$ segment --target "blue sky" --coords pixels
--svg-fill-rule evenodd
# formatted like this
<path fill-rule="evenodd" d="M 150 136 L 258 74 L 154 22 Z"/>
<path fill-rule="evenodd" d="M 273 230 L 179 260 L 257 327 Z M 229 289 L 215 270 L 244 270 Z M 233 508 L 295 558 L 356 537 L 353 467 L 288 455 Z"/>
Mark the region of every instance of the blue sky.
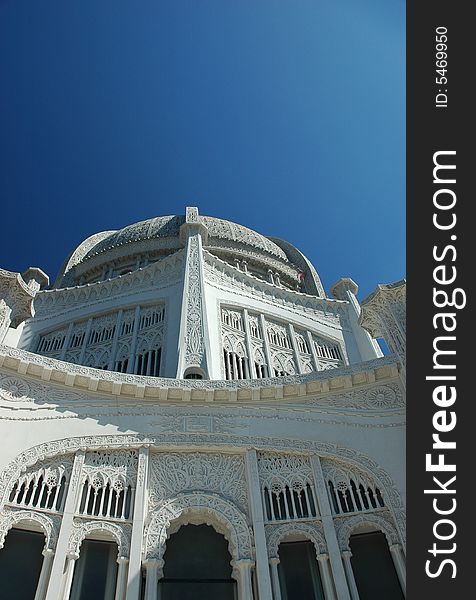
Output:
<path fill-rule="evenodd" d="M 387 283 L 405 276 L 405 3 L 401 0 L 90 0 L 0 0 L 0 196 L 2 208 L 0 267 L 21 272 L 31 265 L 43 268 L 53 280 L 64 258 L 87 236 L 158 215 L 183 214 L 185 205 L 197 205 L 201 213 L 233 220 L 267 235 L 284 238 L 299 247 L 315 264 L 327 290 L 339 277 L 350 276 L 360 285 L 360 298 L 368 295 L 378 283 Z"/>

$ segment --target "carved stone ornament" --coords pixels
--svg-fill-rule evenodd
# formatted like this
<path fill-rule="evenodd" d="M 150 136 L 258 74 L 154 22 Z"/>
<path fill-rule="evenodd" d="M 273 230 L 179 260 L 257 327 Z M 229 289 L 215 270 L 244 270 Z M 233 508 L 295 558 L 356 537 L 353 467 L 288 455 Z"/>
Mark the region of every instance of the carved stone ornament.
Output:
<path fill-rule="evenodd" d="M 167 499 L 183 492 L 197 490 L 216 493 L 234 502 L 242 512 L 247 513 L 247 498 L 244 461 L 243 456 L 214 453 L 156 453 L 151 455 L 149 463 L 149 508 L 154 508 Z"/>
<path fill-rule="evenodd" d="M 22 322 L 34 315 L 32 304 L 35 293 L 24 281 L 20 274 L 15 272 L 11 272 L 0 268 L 0 300 L 4 301 L 5 305 L 11 309 L 10 318 L 12 327 L 16 327 Z M 0 321 L 0 329 L 2 324 Z"/>
<path fill-rule="evenodd" d="M 217 495 L 203 492 L 194 492 L 187 494 L 180 494 L 168 500 L 150 515 L 145 531 L 145 559 L 162 559 L 165 552 L 167 538 L 182 525 L 189 523 L 205 523 L 211 525 L 228 540 L 230 553 L 234 560 L 245 559 L 252 559 L 253 555 L 251 529 L 245 516 L 233 503 Z"/>
<path fill-rule="evenodd" d="M 293 522 L 277 525 L 266 525 L 266 533 L 269 558 L 278 558 L 279 552 L 279 544 L 287 538 L 298 535 L 307 539 L 313 542 L 317 555 L 327 552 L 327 547 L 321 522 L 306 523 L 300 522 Z"/>
<path fill-rule="evenodd" d="M 56 454 L 64 454 L 84 448 L 91 450 L 108 448 L 109 450 L 125 448 L 136 449 L 144 445 L 153 446 L 158 448 L 174 446 L 196 450 L 204 446 L 215 448 L 256 448 L 261 452 L 290 453 L 295 452 L 313 454 L 326 458 L 335 458 L 349 463 L 369 473 L 380 490 L 385 490 L 387 507 L 391 510 L 396 522 L 400 538 L 404 541 L 405 531 L 405 512 L 402 498 L 391 476 L 372 458 L 354 449 L 324 442 L 275 438 L 268 438 L 239 435 L 177 433 L 169 434 L 163 433 L 158 436 L 136 435 L 115 435 L 72 437 L 44 443 L 26 450 L 16 457 L 0 474 L 0 501 L 4 502 L 7 495 L 22 471 L 39 461 Z M 70 485 L 74 487 L 79 476 L 73 473 Z"/>
<path fill-rule="evenodd" d="M 58 539 L 61 517 L 31 510 L 9 508 L 5 508 L 0 514 L 0 549 L 3 548 L 6 536 L 9 530 L 16 525 L 23 523 L 30 526 L 33 523 L 42 530 L 45 535 L 45 545 L 44 549 L 49 549 L 54 550 Z"/>
<path fill-rule="evenodd" d="M 382 531 L 386 536 L 389 546 L 393 544 L 399 543 L 398 535 L 391 517 L 387 511 L 383 511 L 378 513 L 357 515 L 349 517 L 338 517 L 334 519 L 340 551 L 346 551 L 350 550 L 349 545 L 349 539 L 352 534 L 364 531 L 372 530 Z"/>
<path fill-rule="evenodd" d="M 203 321 L 202 294 L 200 272 L 200 244 L 198 236 L 196 235 L 189 238 L 187 271 L 186 292 L 186 320 L 185 345 L 184 366 L 200 366 L 202 362 L 204 351 L 203 337 L 204 333 Z"/>
<path fill-rule="evenodd" d="M 68 553 L 75 555 L 80 555 L 80 548 L 83 540 L 88 536 L 94 533 L 98 533 L 110 538 L 116 542 L 118 546 L 118 557 L 129 557 L 130 549 L 130 543 L 132 531 L 130 524 L 120 524 L 113 522 L 101 520 L 86 520 L 76 517 L 73 521 L 73 526 L 69 543 Z"/>

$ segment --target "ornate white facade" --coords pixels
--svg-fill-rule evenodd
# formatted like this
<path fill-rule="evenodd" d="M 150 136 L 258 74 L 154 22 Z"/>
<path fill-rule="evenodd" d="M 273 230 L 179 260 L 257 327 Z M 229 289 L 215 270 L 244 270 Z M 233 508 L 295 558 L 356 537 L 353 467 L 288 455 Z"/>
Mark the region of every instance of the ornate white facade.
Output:
<path fill-rule="evenodd" d="M 86 593 L 88 540 L 109 541 L 116 548 L 102 576 L 98 598 L 124 600 L 177 598 L 166 548 L 182 528 L 207 525 L 227 541 L 231 577 L 224 597 L 240 600 L 281 600 L 312 597 L 330 600 L 373 600 L 358 572 L 361 559 L 352 555 L 354 537 L 370 532 L 383 533 L 398 588 L 385 598 L 403 597 L 405 586 L 404 436 L 405 424 L 405 284 L 382 286 L 360 307 L 356 298 L 357 286 L 351 279 L 340 279 L 327 298 L 315 268 L 293 245 L 224 220 L 200 216 L 196 208 L 187 208 L 184 216 L 160 217 L 89 237 L 67 259 L 53 287 L 40 269 L 31 268 L 22 275 L 0 269 L 0 548 L 0 571 L 12 531 L 39 532 L 44 536 L 43 557 L 30 591 L 14 597 L 38 600 L 82 600 Z M 290 590 L 292 550 L 306 540 L 314 547 L 313 593 Z M 384 337 L 392 353 L 384 358 L 373 336 Z M 179 584 L 211 586 L 218 582 L 194 581 Z"/>

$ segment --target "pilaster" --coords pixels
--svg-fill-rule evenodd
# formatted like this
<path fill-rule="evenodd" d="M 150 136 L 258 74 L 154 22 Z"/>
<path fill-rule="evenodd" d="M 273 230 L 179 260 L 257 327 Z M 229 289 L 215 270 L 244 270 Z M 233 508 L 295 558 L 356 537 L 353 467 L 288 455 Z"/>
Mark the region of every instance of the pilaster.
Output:
<path fill-rule="evenodd" d="M 346 584 L 346 580 L 333 520 L 320 460 L 318 456 L 311 456 L 311 463 L 315 484 L 316 495 L 319 506 L 319 510 L 322 521 L 327 547 L 331 570 L 333 576 L 336 593 L 339 600 L 350 600 L 349 590 Z"/>
<path fill-rule="evenodd" d="M 48 587 L 46 595 L 46 600 L 61 600 L 69 597 L 69 590 L 68 585 L 71 585 L 75 561 L 78 557 L 69 554 L 69 545 L 70 537 L 72 532 L 74 515 L 78 504 L 81 485 L 81 473 L 84 462 L 85 454 L 84 450 L 78 450 L 75 455 L 72 468 L 72 472 L 67 492 L 62 520 L 55 553 L 52 564 Z M 68 595 L 64 596 L 67 591 Z"/>
<path fill-rule="evenodd" d="M 202 374 L 207 379 L 210 363 L 211 353 L 205 303 L 205 291 L 202 246 L 202 238 L 207 239 L 208 232 L 205 226 L 199 220 L 198 209 L 191 207 L 186 208 L 186 219 L 180 230 L 180 239 L 186 244 L 186 258 L 182 304 L 182 310 L 178 349 L 179 355 L 177 378 L 183 378 L 187 371 L 191 369 Z"/>
<path fill-rule="evenodd" d="M 255 449 L 249 449 L 246 454 L 246 466 L 248 489 L 253 527 L 256 558 L 256 570 L 259 596 L 260 600 L 272 600 L 271 583 L 268 560 L 268 555 L 264 524 L 264 519 L 262 501 L 260 489 L 257 454 Z"/>
<path fill-rule="evenodd" d="M 146 446 L 139 449 L 137 479 L 134 502 L 132 531 L 129 558 L 129 565 L 127 581 L 127 589 L 126 600 L 138 600 L 140 592 L 141 582 L 141 565 L 144 524 L 146 513 L 146 500 L 149 450 Z"/>

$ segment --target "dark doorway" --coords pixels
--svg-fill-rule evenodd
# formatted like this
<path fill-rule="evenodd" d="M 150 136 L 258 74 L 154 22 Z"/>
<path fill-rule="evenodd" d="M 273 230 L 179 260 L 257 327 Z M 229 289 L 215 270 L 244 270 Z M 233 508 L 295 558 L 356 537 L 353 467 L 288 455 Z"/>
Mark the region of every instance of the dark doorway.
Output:
<path fill-rule="evenodd" d="M 234 600 L 236 583 L 232 577 L 231 558 L 228 548 L 228 543 L 225 538 L 211 527 L 206 525 L 187 525 L 181 527 L 167 542 L 167 546 L 164 558 L 164 576 L 159 582 L 161 600 L 195 600 L 199 599 L 214 600 Z"/>
<path fill-rule="evenodd" d="M 404 598 L 385 535 L 380 531 L 350 536 L 350 547 L 352 554 L 351 562 L 358 591 L 361 600 L 403 600 Z"/>
<path fill-rule="evenodd" d="M 317 562 L 315 545 L 309 541 L 299 541 L 297 542 L 285 542 L 280 544 L 279 549 L 279 571 L 281 587 L 281 593 L 283 600 L 324 600 L 324 595 Z"/>
<path fill-rule="evenodd" d="M 6 538 L 4 548 L 0 550 L 0 567 L 1 597 L 19 600 L 32 600 L 35 595 L 43 560 L 42 550 L 45 544 L 45 536 L 41 533 L 33 532 L 17 529 L 11 529 Z"/>
<path fill-rule="evenodd" d="M 117 544 L 113 542 L 90 540 L 84 540 L 81 545 L 80 556 L 76 563 L 75 567 L 70 600 L 114 600 L 117 575 L 117 559 L 118 549 Z"/>

